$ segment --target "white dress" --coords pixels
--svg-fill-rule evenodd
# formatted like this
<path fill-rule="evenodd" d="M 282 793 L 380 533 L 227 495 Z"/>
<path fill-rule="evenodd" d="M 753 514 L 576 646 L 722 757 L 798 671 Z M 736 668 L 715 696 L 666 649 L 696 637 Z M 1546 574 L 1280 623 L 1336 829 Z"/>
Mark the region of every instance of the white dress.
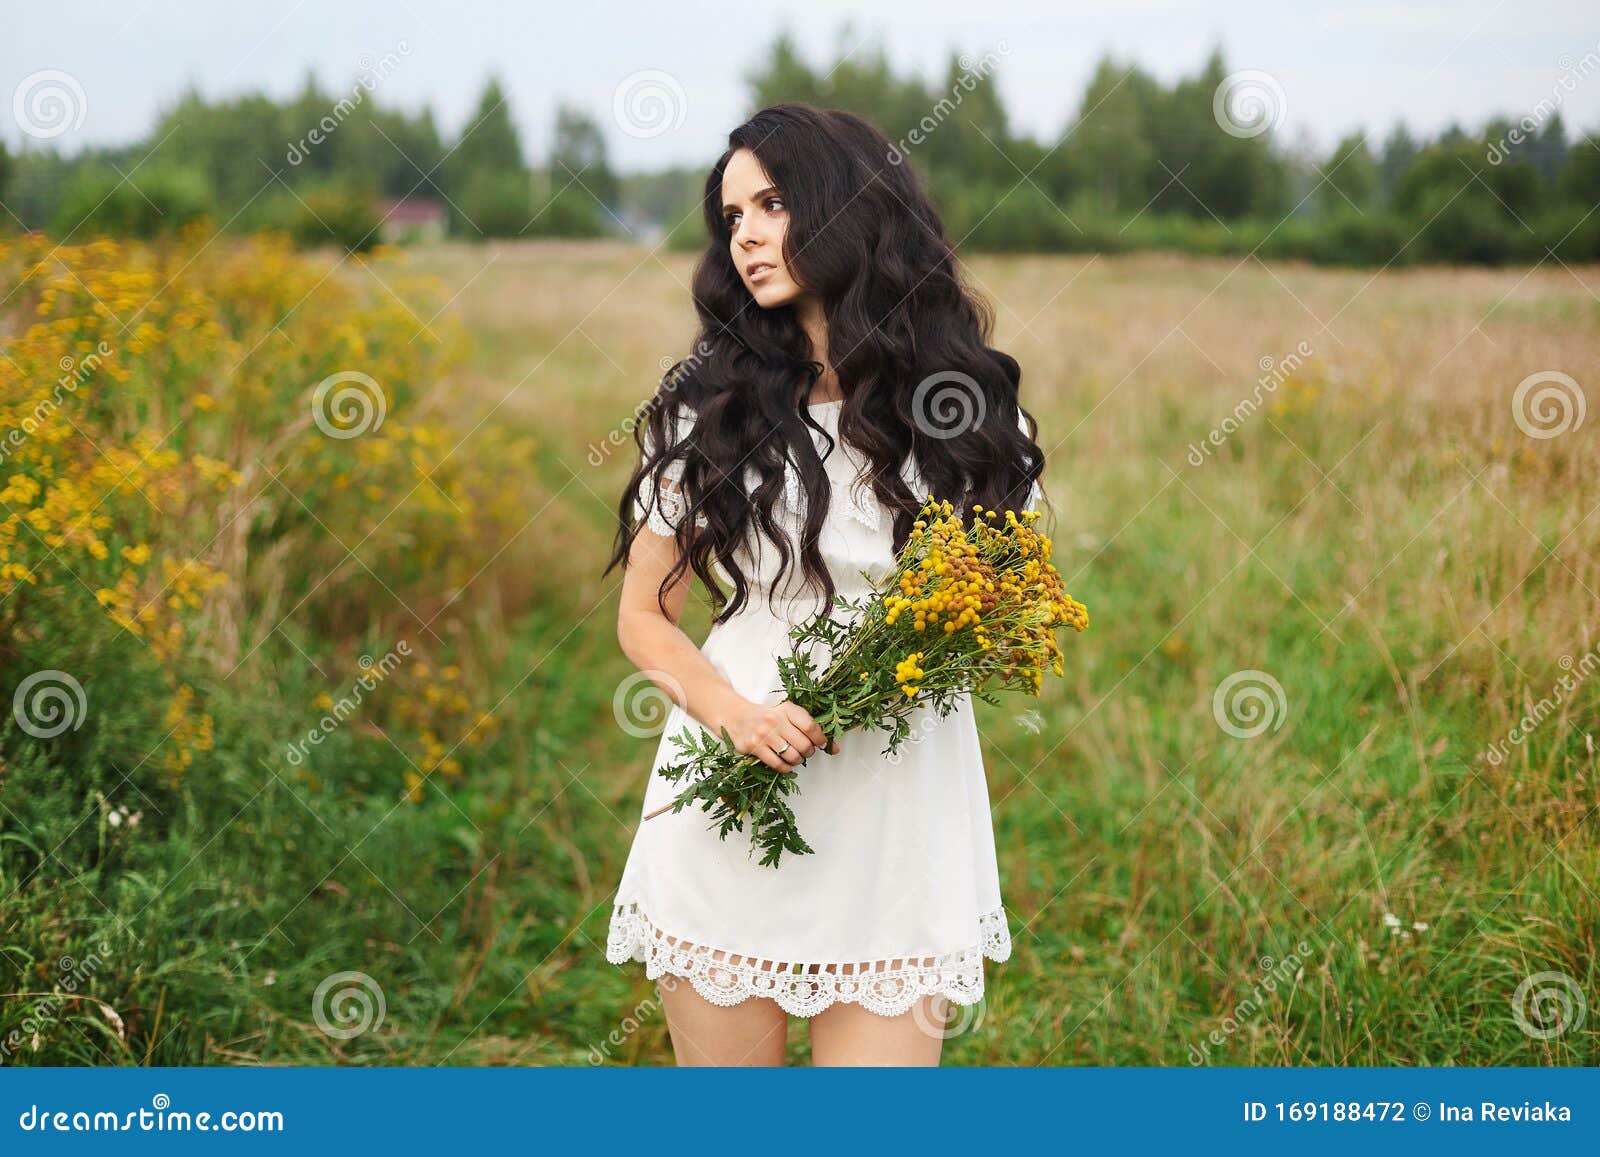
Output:
<path fill-rule="evenodd" d="M 667 973 L 686 978 L 707 1001 L 728 1006 L 752 997 L 771 998 L 790 1014 L 809 1017 L 837 1002 L 853 1002 L 884 1016 L 906 1013 L 921 996 L 940 993 L 959 1005 L 977 1004 L 984 992 L 983 957 L 1004 962 L 1012 947 L 1000 892 L 989 795 L 970 696 L 942 719 L 930 705 L 911 717 L 912 735 L 893 756 L 883 756 L 888 734 L 874 729 L 842 733 L 837 756 L 818 751 L 796 768 L 802 788 L 788 798 L 813 854 L 784 855 L 775 869 L 750 854 L 749 828 L 720 840 L 709 815 L 696 804 L 639 823 L 616 893 L 605 952 L 610 963 L 642 961 L 651 980 Z M 815 591 L 798 598 L 804 578 L 792 573 L 769 611 L 766 597 L 779 567 L 775 548 L 759 539 L 739 559 L 752 588 L 745 608 L 709 631 L 700 651 L 739 693 L 754 702 L 777 703 L 784 697 L 775 656 L 792 651 L 788 630 L 824 605 Z M 851 487 L 866 458 L 837 439 L 839 400 L 807 407 L 813 418 L 836 438 L 834 451 L 813 432 L 834 492 L 818 545 L 840 594 L 854 596 L 893 571 L 892 520 L 865 483 Z M 684 786 L 663 780 L 659 771 L 683 756 L 670 737 L 700 724 L 675 705 L 667 714 L 640 815 L 667 804 Z M 647 477 L 637 512 L 657 533 L 670 534 L 683 505 L 669 480 L 657 505 Z M 776 516 L 797 543 L 804 498 L 792 466 Z M 915 495 L 926 493 L 912 463 L 903 474 Z"/>

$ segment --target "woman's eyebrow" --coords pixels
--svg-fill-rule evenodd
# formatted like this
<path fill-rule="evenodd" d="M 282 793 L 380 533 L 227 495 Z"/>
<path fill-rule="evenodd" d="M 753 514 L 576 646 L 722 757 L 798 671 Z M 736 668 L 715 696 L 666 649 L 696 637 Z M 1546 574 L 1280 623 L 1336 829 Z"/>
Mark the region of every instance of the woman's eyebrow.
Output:
<path fill-rule="evenodd" d="M 778 193 L 777 186 L 769 186 L 753 194 L 749 199 L 750 203 L 754 204 L 771 194 Z M 737 204 L 731 203 L 725 203 L 722 207 L 722 211 L 726 212 L 731 209 L 737 208 Z"/>

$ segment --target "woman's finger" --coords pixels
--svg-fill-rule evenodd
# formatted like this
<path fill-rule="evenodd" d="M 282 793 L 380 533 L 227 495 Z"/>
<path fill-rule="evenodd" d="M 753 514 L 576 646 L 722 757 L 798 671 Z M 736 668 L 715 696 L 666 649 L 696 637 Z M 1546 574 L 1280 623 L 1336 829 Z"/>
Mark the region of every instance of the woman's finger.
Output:
<path fill-rule="evenodd" d="M 778 738 L 770 740 L 762 739 L 755 742 L 750 753 L 755 755 L 767 766 L 777 771 L 790 771 L 789 763 L 775 749 L 783 745 L 784 739 Z"/>
<path fill-rule="evenodd" d="M 792 739 L 787 740 L 790 746 L 780 754 L 776 749 L 785 747 L 786 738 L 780 734 L 776 734 L 772 737 L 756 740 L 748 754 L 753 754 L 767 766 L 777 771 L 791 771 L 791 762 L 789 758 L 794 752 L 794 743 Z"/>
<path fill-rule="evenodd" d="M 779 756 L 791 767 L 804 761 L 811 753 L 814 747 L 810 739 L 800 727 L 791 721 L 786 721 L 778 727 L 779 737 L 771 741 L 774 748 L 783 748 Z"/>
<path fill-rule="evenodd" d="M 788 764 L 779 756 L 774 754 L 769 746 L 763 743 L 758 745 L 754 753 L 764 765 L 776 771 L 785 772 L 790 770 Z"/>
<path fill-rule="evenodd" d="M 837 745 L 829 747 L 829 740 L 820 725 L 802 708 L 787 700 L 783 703 L 791 720 L 806 735 L 814 750 L 823 750 L 830 754 L 837 754 Z"/>

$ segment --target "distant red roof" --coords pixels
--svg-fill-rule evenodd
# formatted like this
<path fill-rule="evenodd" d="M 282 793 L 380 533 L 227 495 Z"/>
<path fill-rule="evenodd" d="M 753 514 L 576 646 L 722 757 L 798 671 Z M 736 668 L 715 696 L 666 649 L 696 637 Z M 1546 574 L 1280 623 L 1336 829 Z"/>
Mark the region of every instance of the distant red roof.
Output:
<path fill-rule="evenodd" d="M 446 216 L 443 202 L 432 198 L 385 198 L 378 201 L 377 210 L 380 217 L 388 222 L 404 225 L 442 222 Z"/>

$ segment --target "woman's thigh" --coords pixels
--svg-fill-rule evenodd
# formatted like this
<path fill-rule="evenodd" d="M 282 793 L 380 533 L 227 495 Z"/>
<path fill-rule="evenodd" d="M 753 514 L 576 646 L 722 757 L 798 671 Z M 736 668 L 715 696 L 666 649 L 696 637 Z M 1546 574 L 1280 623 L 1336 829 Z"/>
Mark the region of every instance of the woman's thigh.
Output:
<path fill-rule="evenodd" d="M 717 1006 L 700 996 L 689 981 L 669 974 L 659 978 L 658 987 L 678 1066 L 783 1066 L 786 1056 L 788 1016 L 772 999 L 752 997 L 732 1006 Z"/>
<path fill-rule="evenodd" d="M 941 996 L 923 997 L 918 1006 L 899 1016 L 883 1016 L 854 1003 L 837 1002 L 810 1019 L 813 1066 L 938 1066 L 945 1034 L 941 1030 L 946 1021 L 946 998 Z"/>

